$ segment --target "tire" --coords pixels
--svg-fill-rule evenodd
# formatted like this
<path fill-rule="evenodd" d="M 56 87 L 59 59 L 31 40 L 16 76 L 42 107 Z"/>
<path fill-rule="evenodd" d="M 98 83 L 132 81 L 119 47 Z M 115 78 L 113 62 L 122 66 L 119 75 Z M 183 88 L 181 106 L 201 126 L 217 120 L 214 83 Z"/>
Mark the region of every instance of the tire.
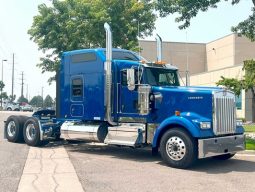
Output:
<path fill-rule="evenodd" d="M 173 128 L 164 133 L 164 134 L 161 139 L 160 144 L 160 153 L 163 160 L 166 164 L 172 167 L 177 168 L 181 168 L 181 169 L 190 167 L 197 159 L 197 144 L 195 140 L 185 131 L 184 131 L 179 128 Z"/>
<path fill-rule="evenodd" d="M 39 124 L 37 119 L 33 117 L 31 117 L 27 119 L 24 125 L 23 132 L 23 136 L 26 143 L 30 146 L 39 146 L 45 143 L 40 140 L 40 131 Z"/>
<path fill-rule="evenodd" d="M 8 117 L 6 122 L 5 125 L 5 131 L 7 140 L 14 143 L 19 142 L 23 140 L 23 136 L 22 132 L 24 123 L 23 118 L 21 118 L 18 116 L 13 116 L 13 115 Z"/>
<path fill-rule="evenodd" d="M 227 160 L 231 158 L 236 154 L 234 153 L 232 154 L 226 154 L 212 157 L 215 159 L 220 160 Z"/>
<path fill-rule="evenodd" d="M 12 108 L 8 107 L 10 108 L 7 108 L 7 111 L 12 111 Z"/>

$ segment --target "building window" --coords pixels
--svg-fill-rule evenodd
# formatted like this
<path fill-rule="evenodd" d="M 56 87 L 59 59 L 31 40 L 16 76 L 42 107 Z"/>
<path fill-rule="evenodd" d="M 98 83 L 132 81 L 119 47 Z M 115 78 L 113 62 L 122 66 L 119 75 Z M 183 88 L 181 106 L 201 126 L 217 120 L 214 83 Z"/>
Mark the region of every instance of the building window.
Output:
<path fill-rule="evenodd" d="M 242 94 L 238 95 L 240 96 L 236 96 L 236 108 L 239 110 L 243 109 L 242 108 Z"/>
<path fill-rule="evenodd" d="M 83 83 L 82 78 L 74 78 L 76 79 L 72 79 L 72 96 L 75 97 L 82 97 L 83 95 Z"/>

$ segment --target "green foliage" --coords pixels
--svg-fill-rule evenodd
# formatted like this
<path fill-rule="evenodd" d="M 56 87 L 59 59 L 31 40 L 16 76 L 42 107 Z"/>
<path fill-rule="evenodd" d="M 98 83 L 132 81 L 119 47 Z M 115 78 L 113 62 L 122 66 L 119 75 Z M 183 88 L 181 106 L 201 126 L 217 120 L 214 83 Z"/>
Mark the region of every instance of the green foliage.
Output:
<path fill-rule="evenodd" d="M 43 98 L 42 97 L 38 95 L 39 96 L 34 96 L 29 103 L 30 105 L 38 107 L 42 107 L 43 105 Z"/>
<path fill-rule="evenodd" d="M 93 1 L 89 0 L 53 0 L 51 6 L 48 7 L 44 4 L 39 5 L 38 8 L 39 14 L 34 17 L 32 26 L 29 30 L 28 33 L 33 41 L 38 44 L 40 50 L 47 54 L 42 58 L 40 59 L 41 61 L 37 66 L 41 68 L 43 73 L 47 71 L 54 72 L 59 68 L 61 53 L 64 51 L 68 51 L 77 49 L 88 48 L 105 47 L 105 38 L 104 23 L 107 22 L 111 25 L 114 38 L 113 39 L 113 46 L 128 49 L 136 49 L 138 45 L 138 22 L 139 24 L 139 36 L 142 37 L 152 34 L 156 17 L 153 4 L 148 0 L 139 1 L 135 0 L 127 0 L 123 1 L 115 0 L 97 0 Z"/>
<path fill-rule="evenodd" d="M 241 94 L 242 86 L 242 81 L 240 81 L 234 78 L 226 78 L 222 76 L 221 75 L 221 80 L 220 80 L 217 82 L 216 83 L 217 86 L 221 85 L 232 91 L 237 95 L 239 96 Z"/>
<path fill-rule="evenodd" d="M 255 134 L 255 125 L 244 125 L 245 132 L 254 132 Z"/>
<path fill-rule="evenodd" d="M 236 27 L 232 27 L 232 31 L 237 33 L 239 36 L 243 35 L 250 39 L 251 41 L 255 41 L 255 8 L 252 8 L 253 14 L 248 17 L 249 18 L 239 23 Z"/>
<path fill-rule="evenodd" d="M 8 99 L 8 96 L 6 92 L 2 92 L 2 94 L 0 94 L 0 99 Z"/>
<path fill-rule="evenodd" d="M 243 69 L 241 70 L 245 71 L 245 75 L 242 78 L 242 80 L 238 80 L 234 78 L 226 78 L 221 76 L 221 80 L 216 83 L 218 86 L 221 85 L 222 85 L 233 91 L 236 95 L 240 95 L 242 89 L 247 90 L 245 91 L 251 90 L 253 95 L 255 96 L 255 89 L 254 91 L 255 83 L 255 62 L 252 58 L 252 60 L 248 60 L 244 61 Z"/>
<path fill-rule="evenodd" d="M 18 99 L 18 103 L 22 103 L 23 102 L 28 103 L 28 99 L 23 96 L 20 96 Z"/>
<path fill-rule="evenodd" d="M 243 69 L 245 72 L 243 83 L 243 87 L 246 91 L 247 90 L 251 89 L 254 95 L 255 93 L 254 89 L 255 85 L 255 62 L 252 58 L 252 60 L 248 60 L 244 61 L 244 64 Z"/>
<path fill-rule="evenodd" d="M 15 101 L 16 97 L 16 95 L 12 95 L 14 96 L 10 95 L 8 99 L 11 103 L 12 102 Z"/>
<path fill-rule="evenodd" d="M 51 96 L 49 95 L 48 94 L 44 100 L 44 107 L 52 107 L 53 103 L 53 100 Z"/>
<path fill-rule="evenodd" d="M 246 139 L 246 150 L 255 150 L 255 140 L 251 139 Z"/>
<path fill-rule="evenodd" d="M 161 17 L 164 17 L 170 14 L 178 13 L 180 16 L 176 18 L 176 22 L 180 22 L 182 23 L 179 27 L 180 29 L 184 29 L 190 26 L 191 19 L 197 15 L 200 11 L 204 12 L 208 11 L 209 8 L 217 8 L 217 4 L 223 1 L 223 0 L 170 0 L 158 0 L 156 6 L 159 11 Z M 252 9 L 253 13 L 247 19 L 241 22 L 235 27 L 231 28 L 233 32 L 237 32 L 239 35 L 243 35 L 250 39 L 251 41 L 255 41 L 255 8 Z M 229 1 L 233 5 L 237 4 L 241 1 L 239 0 L 224 0 L 225 1 Z M 253 3 L 255 6 L 255 0 L 251 0 Z"/>
<path fill-rule="evenodd" d="M 0 91 L 2 91 L 5 86 L 5 85 L 1 80 L 0 82 Z"/>

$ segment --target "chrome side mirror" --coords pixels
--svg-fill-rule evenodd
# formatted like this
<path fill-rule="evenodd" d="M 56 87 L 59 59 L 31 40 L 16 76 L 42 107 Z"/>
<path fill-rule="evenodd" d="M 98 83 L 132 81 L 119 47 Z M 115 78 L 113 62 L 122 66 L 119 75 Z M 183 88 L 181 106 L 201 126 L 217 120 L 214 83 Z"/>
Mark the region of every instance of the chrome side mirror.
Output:
<path fill-rule="evenodd" d="M 135 70 L 132 68 L 128 69 L 127 70 L 127 81 L 128 89 L 131 91 L 135 89 Z"/>

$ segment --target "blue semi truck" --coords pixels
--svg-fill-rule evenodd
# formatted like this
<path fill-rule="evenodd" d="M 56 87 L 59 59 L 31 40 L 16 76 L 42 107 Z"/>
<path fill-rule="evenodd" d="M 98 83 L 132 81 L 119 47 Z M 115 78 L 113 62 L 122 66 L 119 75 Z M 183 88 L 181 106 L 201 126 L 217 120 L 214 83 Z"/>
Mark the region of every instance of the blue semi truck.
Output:
<path fill-rule="evenodd" d="M 30 146 L 38 146 L 53 138 L 63 138 L 71 140 L 88 140 L 100 142 L 110 145 L 125 146 L 136 148 L 150 146 L 154 155 L 159 151 L 165 163 L 172 167 L 181 168 L 186 168 L 190 166 L 198 159 L 212 157 L 225 160 L 231 158 L 235 153 L 244 149 L 244 130 L 240 121 L 236 121 L 235 95 L 228 90 L 216 87 L 194 87 L 180 86 L 178 70 L 175 66 L 161 62 L 161 38 L 157 37 L 157 62 L 149 62 L 134 52 L 121 49 L 112 49 L 112 35 L 110 26 L 105 22 L 106 38 L 106 48 L 77 50 L 63 53 L 59 72 L 57 76 L 57 104 L 56 111 L 44 110 L 34 113 L 32 117 L 18 116 L 10 116 L 5 123 L 5 136 L 11 142 L 16 142 L 22 139 Z"/>

